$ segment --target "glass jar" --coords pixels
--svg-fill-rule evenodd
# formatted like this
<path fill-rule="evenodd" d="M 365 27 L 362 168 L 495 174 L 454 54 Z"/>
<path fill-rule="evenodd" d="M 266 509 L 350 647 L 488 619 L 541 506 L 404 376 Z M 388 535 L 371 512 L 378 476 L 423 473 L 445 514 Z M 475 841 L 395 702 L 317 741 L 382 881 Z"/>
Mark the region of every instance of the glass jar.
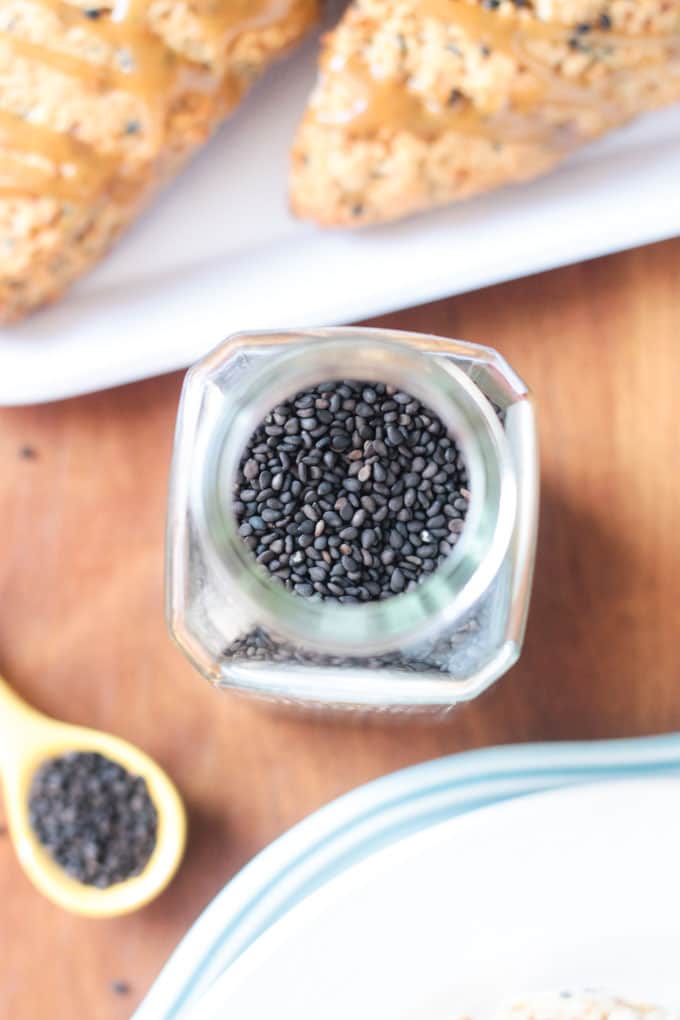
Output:
<path fill-rule="evenodd" d="M 431 336 L 362 328 L 331 328 L 313 331 L 243 334 L 232 337 L 191 369 L 186 378 L 179 410 L 170 489 L 167 542 L 167 619 L 172 636 L 197 669 L 214 684 L 283 701 L 312 705 L 398 709 L 447 706 L 476 696 L 513 665 L 520 654 L 529 602 L 537 526 L 538 472 L 534 408 L 527 387 L 495 350 Z M 248 439 L 271 409 L 304 388 L 339 378 L 390 384 L 413 395 L 437 413 L 462 452 L 468 473 L 469 507 L 460 538 L 448 557 L 413 590 L 379 601 L 351 605 L 300 597 L 273 580 L 257 563 L 240 536 L 232 503 L 236 473 Z"/>

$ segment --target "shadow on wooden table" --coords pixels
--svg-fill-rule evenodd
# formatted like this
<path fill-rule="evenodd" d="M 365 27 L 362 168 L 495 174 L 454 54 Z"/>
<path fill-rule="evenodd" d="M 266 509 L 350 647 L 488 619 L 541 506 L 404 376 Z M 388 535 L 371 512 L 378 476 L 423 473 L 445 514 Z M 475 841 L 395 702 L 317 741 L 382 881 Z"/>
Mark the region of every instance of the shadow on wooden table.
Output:
<path fill-rule="evenodd" d="M 545 483 L 542 490 L 541 518 L 533 595 L 526 641 L 520 662 L 492 688 L 475 701 L 444 712 L 358 716 L 355 712 L 300 711 L 263 704 L 263 710 L 281 717 L 281 723 L 297 729 L 358 727 L 373 733 L 396 728 L 409 731 L 437 727 L 456 735 L 456 746 L 474 744 L 507 741 L 510 732 L 514 740 L 585 739 L 640 732 L 631 722 L 639 711 L 639 684 L 646 682 L 641 671 L 651 661 L 650 650 L 664 628 L 664 618 L 650 611 L 656 589 L 653 567 L 640 558 L 611 523 L 606 506 L 599 507 L 566 500 L 555 485 Z M 665 729 L 664 724 L 651 713 L 650 731 Z M 478 726 L 484 737 L 478 742 L 473 733 Z M 497 734 L 493 742 L 488 739 L 490 729 Z"/>

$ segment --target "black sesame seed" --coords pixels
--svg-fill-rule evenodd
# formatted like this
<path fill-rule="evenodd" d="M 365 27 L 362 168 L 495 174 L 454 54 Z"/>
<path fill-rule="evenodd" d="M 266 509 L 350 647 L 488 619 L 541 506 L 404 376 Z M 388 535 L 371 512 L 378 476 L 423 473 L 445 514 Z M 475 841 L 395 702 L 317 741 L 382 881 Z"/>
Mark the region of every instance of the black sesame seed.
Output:
<path fill-rule="evenodd" d="M 405 584 L 404 574 L 397 566 L 392 573 L 390 580 L 390 587 L 393 593 L 398 593 L 404 590 Z"/>
<path fill-rule="evenodd" d="M 343 522 L 348 523 L 352 519 L 354 511 L 352 506 L 349 502 L 345 502 L 342 506 L 339 511 L 340 516 Z"/>
<path fill-rule="evenodd" d="M 363 531 L 361 535 L 361 544 L 364 549 L 369 549 L 375 544 L 377 536 L 375 530 L 368 528 Z"/>

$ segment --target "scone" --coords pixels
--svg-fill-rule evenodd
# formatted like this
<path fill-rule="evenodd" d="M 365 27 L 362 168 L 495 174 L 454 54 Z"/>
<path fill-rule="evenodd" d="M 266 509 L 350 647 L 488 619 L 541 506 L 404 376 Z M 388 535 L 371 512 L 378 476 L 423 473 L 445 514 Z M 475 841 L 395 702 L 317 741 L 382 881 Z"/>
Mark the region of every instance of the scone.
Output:
<path fill-rule="evenodd" d="M 326 37 L 318 81 L 293 148 L 291 201 L 295 213 L 325 225 L 358 225 L 397 218 L 544 173 L 574 149 L 640 113 L 680 100 L 680 0 L 354 0 L 338 27 Z"/>
<path fill-rule="evenodd" d="M 293 45 L 317 17 L 317 0 L 118 0 L 99 3 L 94 0 L 0 0 L 0 321 L 9 321 L 54 298 L 100 257 L 166 179 L 178 170 L 185 159 L 206 139 L 222 117 L 232 110 L 249 86 L 276 56 Z"/>
<path fill-rule="evenodd" d="M 680 1020 L 678 1011 L 672 1011 L 648 1004 L 633 1003 L 622 998 L 590 991 L 581 993 L 564 991 L 560 994 L 544 994 L 514 1004 L 498 1013 L 496 1020 Z"/>

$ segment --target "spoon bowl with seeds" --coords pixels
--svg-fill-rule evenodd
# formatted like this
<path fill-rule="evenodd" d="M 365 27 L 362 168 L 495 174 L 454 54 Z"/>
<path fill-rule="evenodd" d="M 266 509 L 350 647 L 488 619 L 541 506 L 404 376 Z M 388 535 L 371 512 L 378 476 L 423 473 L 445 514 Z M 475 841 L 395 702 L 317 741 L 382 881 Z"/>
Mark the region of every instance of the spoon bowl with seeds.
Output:
<path fill-rule="evenodd" d="M 154 899 L 171 881 L 183 856 L 186 834 L 186 818 L 182 800 L 168 776 L 148 755 L 124 740 L 107 733 L 54 720 L 27 705 L 0 676 L 0 776 L 4 792 L 7 823 L 21 866 L 30 880 L 52 902 L 73 914 L 105 918 L 132 912 Z"/>

